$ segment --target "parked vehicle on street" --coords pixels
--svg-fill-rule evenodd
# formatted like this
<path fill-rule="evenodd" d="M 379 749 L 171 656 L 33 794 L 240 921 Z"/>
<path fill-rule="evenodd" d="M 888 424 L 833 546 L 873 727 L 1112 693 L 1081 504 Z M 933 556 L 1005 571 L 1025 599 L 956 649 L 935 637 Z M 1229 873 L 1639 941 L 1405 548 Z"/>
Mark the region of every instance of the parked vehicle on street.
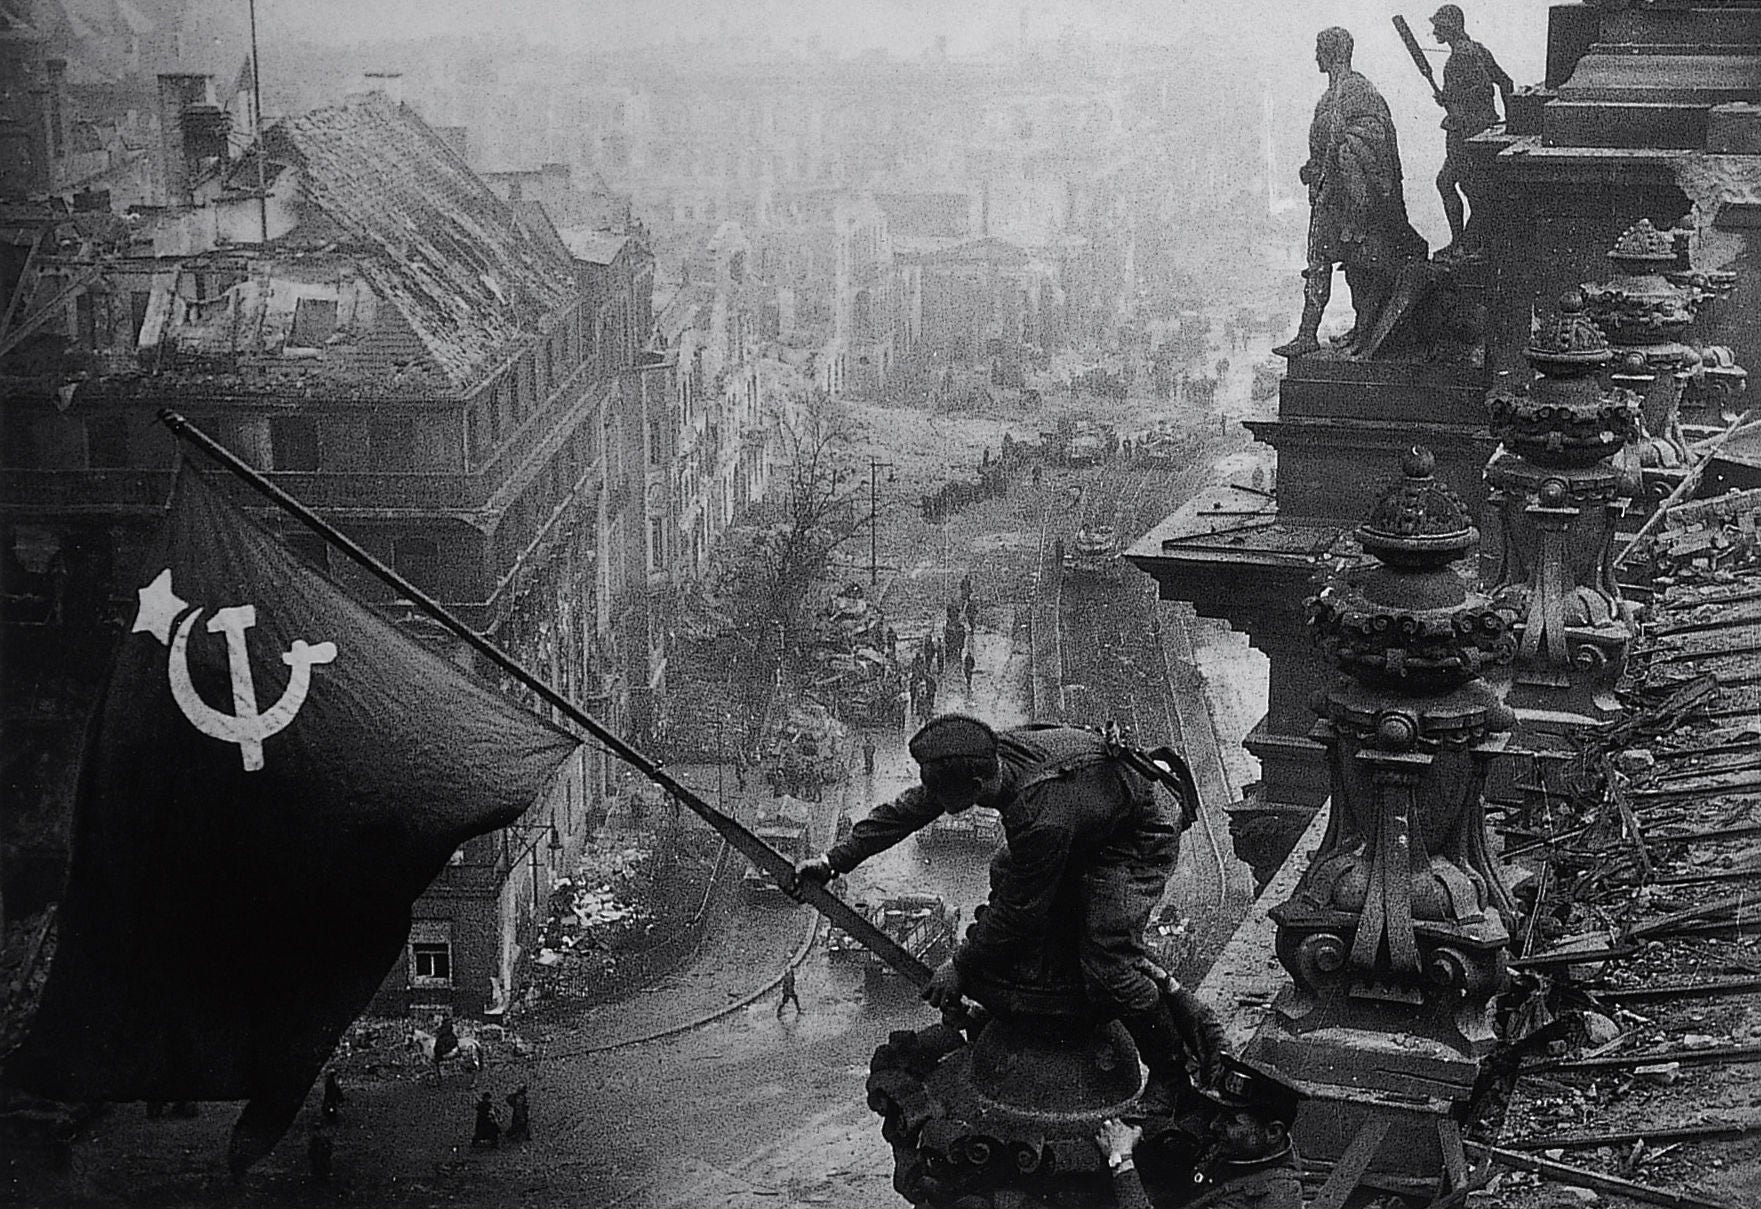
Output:
<path fill-rule="evenodd" d="M 1114 580 L 1121 578 L 1122 570 L 1116 531 L 1111 525 L 1092 525 L 1078 530 L 1065 555 L 1066 570 L 1073 575 Z"/>
<path fill-rule="evenodd" d="M 867 952 L 864 946 L 843 929 L 833 926 L 827 931 L 826 948 L 829 958 L 836 962 L 862 959 Z M 882 905 L 872 905 L 859 901 L 850 905 L 878 928 L 881 924 Z M 842 891 L 834 887 L 833 892 L 842 895 Z M 837 888 L 841 883 L 841 879 L 832 885 Z"/>
<path fill-rule="evenodd" d="M 932 846 L 968 846 L 992 850 L 1001 843 L 1004 835 L 1000 815 L 990 807 L 975 806 L 957 814 L 943 814 L 918 833 L 920 843 Z"/>
<path fill-rule="evenodd" d="M 799 861 L 808 855 L 808 823 L 783 813 L 773 812 L 761 816 L 751 829 L 765 843 L 792 861 Z M 749 900 L 764 902 L 788 903 L 793 901 L 767 872 L 749 864 L 742 877 L 743 889 Z"/>
<path fill-rule="evenodd" d="M 884 932 L 931 968 L 935 968 L 952 955 L 958 923 L 958 911 L 950 911 L 942 898 L 924 895 L 890 897 L 882 901 L 872 918 Z M 865 986 L 871 991 L 877 990 L 896 975 L 876 954 L 864 952 Z"/>

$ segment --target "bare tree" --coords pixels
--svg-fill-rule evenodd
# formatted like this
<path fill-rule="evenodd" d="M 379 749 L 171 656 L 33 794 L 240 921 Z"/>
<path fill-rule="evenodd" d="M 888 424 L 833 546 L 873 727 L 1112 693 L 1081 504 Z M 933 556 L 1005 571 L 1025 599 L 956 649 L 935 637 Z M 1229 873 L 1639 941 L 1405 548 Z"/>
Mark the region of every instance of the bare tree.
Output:
<path fill-rule="evenodd" d="M 735 627 L 774 643 L 779 660 L 791 648 L 805 621 L 810 597 L 824 578 L 833 552 L 866 531 L 872 520 L 865 505 L 866 478 L 857 473 L 853 460 L 837 440 L 835 417 L 827 400 L 816 394 L 797 423 L 778 420 L 777 446 L 782 458 L 780 484 L 728 531 L 718 575 L 720 595 L 727 601 Z"/>
<path fill-rule="evenodd" d="M 775 446 L 780 462 L 767 499 L 751 504 L 722 535 L 707 582 L 696 586 L 690 608 L 695 632 L 713 640 L 728 661 L 723 669 L 755 727 L 773 675 L 785 662 L 810 618 L 812 600 L 837 549 L 868 530 L 867 474 L 860 474 L 838 438 L 835 413 L 826 398 L 814 396 L 799 421 L 776 420 Z"/>

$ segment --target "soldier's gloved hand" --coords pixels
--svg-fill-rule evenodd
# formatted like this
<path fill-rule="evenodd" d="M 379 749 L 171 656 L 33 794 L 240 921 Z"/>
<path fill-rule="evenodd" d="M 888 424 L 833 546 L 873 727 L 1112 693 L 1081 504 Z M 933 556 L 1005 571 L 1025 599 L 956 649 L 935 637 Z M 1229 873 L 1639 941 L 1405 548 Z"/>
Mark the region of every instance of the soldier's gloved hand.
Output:
<path fill-rule="evenodd" d="M 1228 1048 L 1228 1043 L 1222 1026 L 1212 1009 L 1189 990 L 1178 988 L 1164 995 L 1163 1000 L 1190 1058 L 1198 1068 L 1198 1083 L 1200 1087 L 1213 1086 L 1222 1071 L 1222 1057 Z"/>
<path fill-rule="evenodd" d="M 791 893 L 799 897 L 801 887 L 808 882 L 824 887 L 837 873 L 826 854 L 821 854 L 796 863 L 794 874 L 796 883 L 789 888 Z"/>
<path fill-rule="evenodd" d="M 931 1005 L 944 1011 L 953 1011 L 961 1004 L 962 982 L 958 969 L 951 959 L 942 963 L 934 972 L 929 982 L 922 992 L 922 998 Z"/>

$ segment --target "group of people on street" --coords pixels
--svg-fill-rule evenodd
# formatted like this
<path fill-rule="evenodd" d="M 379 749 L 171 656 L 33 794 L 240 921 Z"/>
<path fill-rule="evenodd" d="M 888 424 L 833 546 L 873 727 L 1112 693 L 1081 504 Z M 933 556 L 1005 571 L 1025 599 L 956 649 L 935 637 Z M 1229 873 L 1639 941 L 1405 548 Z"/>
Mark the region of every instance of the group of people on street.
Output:
<path fill-rule="evenodd" d="M 962 577 L 959 597 L 946 602 L 942 631 L 927 634 L 915 650 L 908 670 L 905 719 L 907 725 L 914 719 L 921 725 L 934 716 L 942 678 L 950 662 L 963 674 L 967 688 L 971 689 L 977 665 L 974 639 L 979 619 L 979 606 L 974 595 L 971 574 Z"/>

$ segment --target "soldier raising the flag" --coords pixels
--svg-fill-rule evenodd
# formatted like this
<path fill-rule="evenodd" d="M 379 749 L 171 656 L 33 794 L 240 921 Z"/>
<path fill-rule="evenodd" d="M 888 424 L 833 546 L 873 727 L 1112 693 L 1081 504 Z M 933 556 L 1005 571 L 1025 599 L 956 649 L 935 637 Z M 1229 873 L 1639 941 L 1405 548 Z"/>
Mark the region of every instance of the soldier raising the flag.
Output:
<path fill-rule="evenodd" d="M 1084 991 L 1095 1006 L 1116 1015 L 1133 1037 L 1150 1075 L 1141 1103 L 1145 1113 L 1165 1113 L 1189 1086 L 1184 1063 L 1189 1053 L 1208 1069 L 1220 1052 L 1220 1032 L 1190 993 L 1169 985 L 1143 947 L 1143 931 L 1175 865 L 1181 834 L 1191 819 L 1156 795 L 1147 779 L 1114 756 L 1102 734 L 1073 727 L 1030 725 L 996 731 L 978 718 L 949 713 L 929 721 L 908 743 L 919 766 L 921 783 L 856 823 L 849 838 L 797 866 L 797 878 L 823 884 L 941 817 L 984 805 L 999 810 L 1007 844 L 992 863 L 990 895 L 952 959 L 936 971 L 923 996 L 935 1006 L 952 1009 L 975 980 L 1009 980 L 1015 971 L 1042 966 L 1052 934 L 1061 934 L 1068 920 L 1081 919 L 1074 945 Z"/>

